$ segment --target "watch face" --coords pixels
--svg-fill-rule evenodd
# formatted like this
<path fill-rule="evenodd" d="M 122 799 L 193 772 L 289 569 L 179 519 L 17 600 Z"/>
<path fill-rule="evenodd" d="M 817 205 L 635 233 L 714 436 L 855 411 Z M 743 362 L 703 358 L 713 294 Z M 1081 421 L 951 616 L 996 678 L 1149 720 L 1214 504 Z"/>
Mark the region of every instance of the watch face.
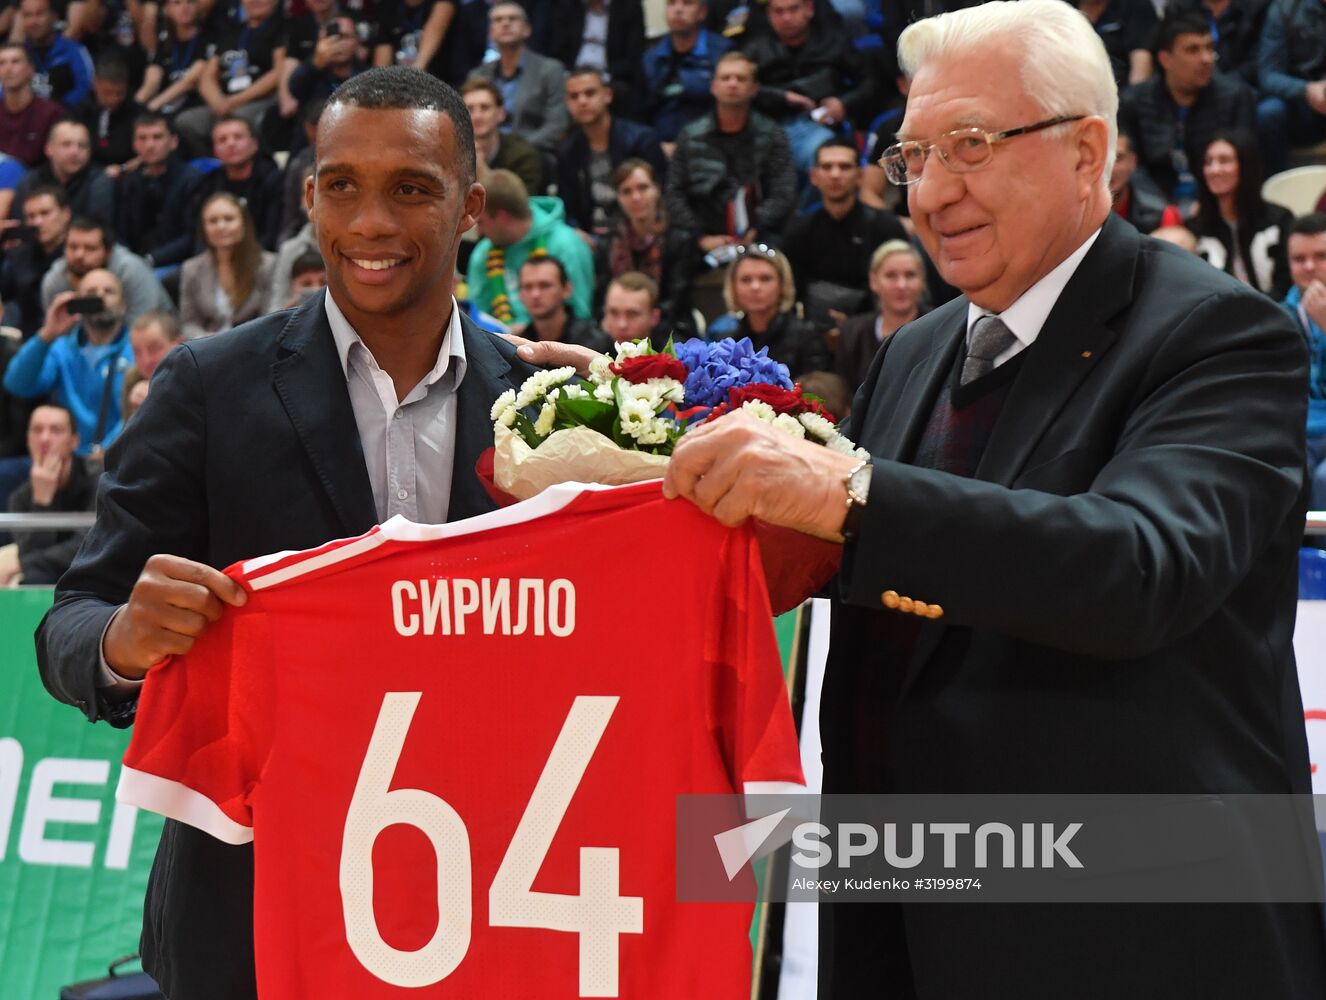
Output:
<path fill-rule="evenodd" d="M 851 476 L 849 483 L 849 488 L 853 495 L 857 498 L 857 502 L 863 503 L 867 500 L 873 469 L 872 465 L 866 464 Z"/>

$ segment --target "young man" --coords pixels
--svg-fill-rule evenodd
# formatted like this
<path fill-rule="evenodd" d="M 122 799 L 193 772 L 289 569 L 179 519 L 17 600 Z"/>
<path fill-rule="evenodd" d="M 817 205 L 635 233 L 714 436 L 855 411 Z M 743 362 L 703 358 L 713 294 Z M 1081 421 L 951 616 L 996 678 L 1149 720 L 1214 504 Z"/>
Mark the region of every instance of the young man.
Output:
<path fill-rule="evenodd" d="M 142 109 L 130 95 L 129 68 L 123 56 L 116 52 L 110 52 L 97 59 L 92 85 L 92 93 L 76 108 L 76 114 L 89 130 L 93 162 L 102 167 L 112 179 L 119 175 L 121 167 L 133 158 L 133 123 Z"/>
<path fill-rule="evenodd" d="M 65 111 L 58 102 L 35 94 L 32 87 L 34 69 L 31 57 L 22 43 L 10 41 L 0 44 L 0 84 L 3 88 L 3 100 L 0 104 L 0 152 L 13 156 L 29 168 L 37 166 L 45 157 L 44 148 L 51 128 Z"/>
<path fill-rule="evenodd" d="M 187 343 L 161 363 L 146 401 L 114 455 L 99 504 L 98 522 L 62 583 L 39 638 L 39 663 L 54 695 L 87 715 L 123 727 L 134 719 L 140 680 L 169 653 L 186 652 L 226 604 L 242 604 L 245 595 L 219 568 L 259 552 L 306 548 L 364 531 L 397 513 L 432 524 L 494 509 L 472 471 L 479 454 L 492 445 L 491 401 L 532 374 L 505 341 L 479 332 L 455 310 L 452 288 L 458 241 L 484 208 L 484 189 L 474 183 L 472 141 L 460 97 L 429 74 L 395 67 L 369 71 L 350 80 L 332 96 L 319 127 L 317 173 L 307 190 L 329 286 L 296 311 L 255 320 L 240 334 Z M 254 999 L 252 850 L 226 845 L 191 827 L 167 821 L 144 912 L 143 962 L 169 997 Z M 235 413 L 243 413 L 246 434 L 233 434 Z"/>
<path fill-rule="evenodd" d="M 72 412 L 65 405 L 44 402 L 32 411 L 27 430 L 27 446 L 31 464 L 29 476 L 8 498 L 8 512 L 15 513 L 94 511 L 99 468 L 93 468 L 84 457 L 76 454 L 79 438 Z M 0 587 L 20 582 L 26 585 L 54 585 L 69 566 L 85 535 L 86 530 L 46 530 L 20 533 L 16 543 L 0 547 Z"/>
<path fill-rule="evenodd" d="M 187 164 L 177 151 L 178 140 L 167 118 L 159 112 L 144 112 L 134 121 L 133 142 L 136 164 L 135 169 L 123 171 L 116 181 L 116 209 L 115 230 L 126 247 L 142 257 L 150 268 L 175 267 L 193 253 L 198 221 L 192 211 L 195 204 L 194 192 L 204 176 Z"/>
<path fill-rule="evenodd" d="M 115 241 L 113 232 L 107 224 L 81 216 L 75 216 L 69 225 L 62 259 L 55 261 L 41 282 L 42 302 L 48 309 L 60 294 L 78 286 L 90 271 L 105 268 L 114 274 L 120 284 L 127 317 L 130 323 L 147 310 L 173 308 L 173 302 L 143 259 Z"/>
<path fill-rule="evenodd" d="M 520 265 L 530 256 L 544 253 L 560 260 L 572 284 L 571 310 L 577 317 L 588 318 L 594 280 L 593 260 L 587 245 L 563 219 L 561 200 L 551 197 L 529 197 L 521 180 L 509 171 L 494 170 L 486 181 L 487 203 L 477 222 L 482 237 L 469 257 L 467 276 L 470 301 L 505 324 L 528 322 L 529 317 L 518 297 Z"/>
<path fill-rule="evenodd" d="M 481 181 L 490 170 L 501 169 L 508 170 L 517 175 L 531 194 L 543 194 L 545 189 L 541 154 L 529 143 L 514 133 L 505 133 L 500 129 L 507 119 L 501 89 L 491 81 L 483 78 L 472 78 L 459 89 L 470 115 L 474 131 L 479 174 Z"/>
<path fill-rule="evenodd" d="M 60 102 L 67 108 L 74 108 L 90 94 L 93 67 L 89 53 L 84 45 L 56 31 L 57 15 L 49 0 L 21 0 L 20 12 L 25 45 L 35 72 L 32 82 L 33 91 L 40 96 Z"/>
<path fill-rule="evenodd" d="M 612 340 L 589 319 L 573 316 L 567 306 L 574 289 L 561 262 L 554 257 L 542 255 L 528 258 L 521 266 L 519 272 L 519 293 L 521 302 L 530 318 L 528 323 L 512 332 L 527 339 L 538 341 L 553 341 L 580 345 L 603 354 L 612 348 Z"/>
<path fill-rule="evenodd" d="M 31 170 L 16 187 L 12 214 L 16 216 L 27 195 L 40 186 L 57 185 L 66 191 L 74 214 L 92 217 L 110 224 L 114 217 L 114 182 L 102 168 L 91 162 L 91 142 L 89 130 L 85 124 L 72 118 L 63 118 L 53 126 L 45 145 L 47 162 Z"/>
<path fill-rule="evenodd" d="M 814 212 L 794 218 L 787 228 L 785 248 L 808 319 L 827 325 L 830 311 L 851 315 L 869 306 L 868 283 L 871 256 L 876 247 L 889 240 L 907 240 L 906 231 L 893 213 L 862 204 L 858 196 L 861 170 L 855 144 L 844 138 L 832 138 L 817 149 L 810 179 L 823 201 Z"/>
<path fill-rule="evenodd" d="M 647 126 L 613 116 L 610 110 L 615 95 L 599 70 L 578 66 L 568 77 L 565 84 L 566 103 L 573 127 L 557 151 L 558 193 L 566 207 L 567 222 L 589 238 L 606 232 L 609 219 L 616 211 L 615 191 L 610 181 L 613 170 L 626 159 L 638 157 L 650 163 L 660 181 L 666 176 L 666 161 L 656 134 Z"/>
<path fill-rule="evenodd" d="M 256 131 L 246 118 L 237 115 L 218 119 L 212 129 L 212 153 L 222 166 L 205 175 L 196 187 L 191 213 L 196 218 L 202 203 L 213 192 L 225 190 L 244 200 L 255 228 L 255 234 L 263 248 L 272 251 L 277 249 L 283 210 L 283 181 L 281 170 L 270 156 L 260 152 Z"/>
<path fill-rule="evenodd" d="M 647 276 L 638 272 L 626 272 L 611 280 L 605 294 L 602 323 L 603 328 L 613 342 L 617 343 L 651 337 L 660 322 L 659 291 L 657 284 Z"/>
<path fill-rule="evenodd" d="M 123 375 L 133 361 L 124 312 L 122 288 L 118 279 L 106 269 L 88 271 L 74 290 L 63 292 L 53 300 L 39 333 L 26 342 L 5 373 L 4 389 L 17 396 L 32 399 L 50 396 L 73 412 L 80 442 L 77 451 L 81 455 L 100 453 L 116 438 L 122 426 L 119 404 Z M 100 297 L 102 310 L 81 315 L 72 313 L 67 306 L 77 297 Z"/>
<path fill-rule="evenodd" d="M 42 279 L 61 257 L 72 216 L 66 191 L 57 186 L 49 185 L 32 190 L 19 206 L 24 224 L 29 228 L 29 233 L 15 244 L 6 248 L 3 267 L 0 271 L 0 297 L 3 301 L 5 324 L 19 327 L 26 338 L 36 333 L 46 316 L 41 294 Z"/>
<path fill-rule="evenodd" d="M 1308 345 L 1310 364 L 1308 387 L 1307 440 L 1309 463 L 1312 470 L 1312 509 L 1321 509 L 1326 502 L 1326 214 L 1312 213 L 1296 220 L 1288 232 L 1287 249 L 1291 277 L 1294 285 L 1283 302 L 1284 307 L 1294 318 Z"/>
<path fill-rule="evenodd" d="M 705 113 L 711 106 L 710 83 L 719 58 L 732 47 L 727 38 L 704 27 L 709 5 L 703 0 L 667 0 L 665 11 L 668 34 L 644 53 L 643 64 L 644 117 L 664 142 L 673 142 L 682 127 Z"/>

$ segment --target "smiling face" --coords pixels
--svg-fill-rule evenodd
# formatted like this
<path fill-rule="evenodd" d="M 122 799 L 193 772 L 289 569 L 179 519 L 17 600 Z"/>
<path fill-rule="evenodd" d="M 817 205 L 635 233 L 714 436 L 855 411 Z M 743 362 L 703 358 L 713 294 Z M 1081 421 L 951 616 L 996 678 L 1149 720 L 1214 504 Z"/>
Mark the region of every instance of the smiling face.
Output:
<path fill-rule="evenodd" d="M 1203 175 L 1208 188 L 1216 198 L 1236 194 L 1240 178 L 1238 153 L 1228 141 L 1216 140 L 1209 145 L 1205 153 L 1203 165 Z"/>
<path fill-rule="evenodd" d="M 401 331 L 436 333 L 439 322 L 449 315 L 459 237 L 483 210 L 484 191 L 459 164 L 452 121 L 438 110 L 372 109 L 334 103 L 325 110 L 318 127 L 316 173 L 306 187 L 310 215 L 327 268 L 328 285 L 338 305 L 356 329 L 363 330 L 391 316 Z"/>
<path fill-rule="evenodd" d="M 924 287 L 923 273 L 920 262 L 912 252 L 890 253 L 869 276 L 869 286 L 883 308 L 894 315 L 907 315 L 916 310 Z"/>
<path fill-rule="evenodd" d="M 995 313 L 1003 310 L 1080 246 L 1109 214 L 1108 194 L 1102 182 L 1108 132 L 1102 119 L 1092 118 L 1062 126 L 1051 133 L 1018 136 L 995 146 L 992 160 L 980 170 L 959 173 L 948 168 L 932 150 L 917 181 L 907 186 L 911 217 L 924 246 L 945 280 L 965 293 L 972 302 Z M 1049 116 L 1024 89 L 1017 55 L 996 44 L 988 49 L 937 58 L 919 68 L 913 79 L 900 138 L 930 140 L 956 129 L 975 126 L 992 132 L 1035 124 Z"/>

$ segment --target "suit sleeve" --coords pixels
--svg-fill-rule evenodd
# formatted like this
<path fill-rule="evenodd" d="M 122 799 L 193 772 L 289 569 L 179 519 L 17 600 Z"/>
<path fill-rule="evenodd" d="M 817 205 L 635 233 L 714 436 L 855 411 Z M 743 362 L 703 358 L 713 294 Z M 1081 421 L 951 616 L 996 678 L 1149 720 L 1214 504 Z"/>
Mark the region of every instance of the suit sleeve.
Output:
<path fill-rule="evenodd" d="M 1144 656 L 1188 634 L 1213 615 L 1292 516 L 1297 518 L 1303 484 L 1306 358 L 1304 340 L 1272 300 L 1234 290 L 1216 293 L 1154 340 L 1155 349 L 1120 428 L 1104 429 L 1114 449 L 1085 492 L 1069 495 L 999 485 L 877 458 L 861 535 L 844 551 L 841 598 L 852 604 L 876 609 L 886 589 L 941 605 L 948 624 L 986 627 L 1051 647 L 1104 658 Z M 882 350 L 855 402 L 854 419 L 865 423 L 875 385 L 884 376 Z M 1091 598 L 1083 599 L 1082 574 L 1091 574 Z"/>
<path fill-rule="evenodd" d="M 170 553 L 203 563 L 207 552 L 207 502 L 203 466 L 205 448 L 204 389 L 192 350 L 187 345 L 169 353 L 153 378 L 152 391 L 133 421 L 109 450 L 106 470 L 98 485 L 97 520 L 56 590 L 54 603 L 37 630 L 37 659 L 43 682 L 54 698 L 79 708 L 91 722 L 104 717 L 123 727 L 132 721 L 135 702 L 113 703 L 96 687 L 101 636 L 114 610 L 125 603 L 148 557 L 156 553 Z"/>

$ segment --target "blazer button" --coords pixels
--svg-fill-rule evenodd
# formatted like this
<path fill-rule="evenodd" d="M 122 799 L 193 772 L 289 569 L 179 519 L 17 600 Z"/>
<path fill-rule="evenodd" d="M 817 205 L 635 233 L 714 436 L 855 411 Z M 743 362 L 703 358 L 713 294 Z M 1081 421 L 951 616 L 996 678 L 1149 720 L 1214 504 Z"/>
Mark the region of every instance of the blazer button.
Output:
<path fill-rule="evenodd" d="M 939 619 L 944 614 L 942 607 L 937 604 L 930 604 L 925 615 L 930 619 Z"/>
<path fill-rule="evenodd" d="M 899 599 L 898 610 L 899 610 L 905 613 L 912 613 L 915 603 L 910 597 L 904 596 Z"/>
<path fill-rule="evenodd" d="M 896 591 L 888 590 L 882 593 L 881 598 L 882 603 L 886 608 L 893 609 L 898 609 L 900 602 L 900 598 Z"/>

